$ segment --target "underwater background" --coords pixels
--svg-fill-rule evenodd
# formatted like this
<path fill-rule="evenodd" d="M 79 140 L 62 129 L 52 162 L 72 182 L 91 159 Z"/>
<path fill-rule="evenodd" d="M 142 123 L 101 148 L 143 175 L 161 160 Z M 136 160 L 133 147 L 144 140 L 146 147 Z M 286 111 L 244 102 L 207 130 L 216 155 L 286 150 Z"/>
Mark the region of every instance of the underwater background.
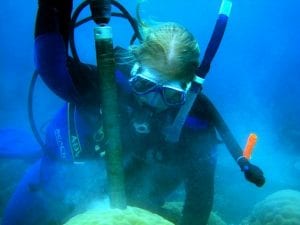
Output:
<path fill-rule="evenodd" d="M 233 1 L 232 11 L 222 43 L 213 62 L 203 90 L 214 103 L 228 124 L 239 143 L 243 148 L 250 132 L 255 132 L 258 136 L 258 141 L 251 161 L 263 169 L 267 182 L 262 188 L 258 188 L 244 179 L 243 175 L 223 145 L 219 146 L 219 156 L 215 182 L 216 189 L 214 210 L 228 223 L 237 224 L 251 212 L 255 204 L 276 191 L 286 189 L 300 190 L 300 90 L 299 86 L 300 80 L 300 57 L 299 0 L 267 1 Z M 2 1 L 0 11 L 0 129 L 17 129 L 0 136 L 0 146 L 6 144 L 18 147 L 37 148 L 29 126 L 27 111 L 27 98 L 29 85 L 34 68 L 33 41 L 34 25 L 37 1 L 17 1 Z M 216 21 L 221 0 L 193 0 L 185 1 L 149 0 L 142 7 L 142 18 L 160 21 L 172 21 L 180 23 L 189 29 L 195 36 L 199 42 L 203 55 Z M 34 96 L 34 114 L 38 125 L 43 131 L 43 127 L 63 102 L 53 95 L 39 79 Z M 2 211 L 7 198 L 5 194 L 10 192 L 14 184 L 7 185 L 8 177 L 18 180 L 30 162 L 3 166 L 11 163 L 6 159 L 0 159 L 0 210 Z M 93 36 L 93 22 L 76 29 L 76 41 L 79 54 L 83 62 L 95 63 L 95 56 Z M 114 44 L 124 47 L 128 46 L 132 31 L 127 22 L 114 17 L 110 24 L 113 28 Z M 136 1 L 119 0 L 134 16 Z M 21 143 L 14 142 L 13 136 L 27 140 Z M 75 1 L 74 6 L 78 5 L 81 1 Z"/>

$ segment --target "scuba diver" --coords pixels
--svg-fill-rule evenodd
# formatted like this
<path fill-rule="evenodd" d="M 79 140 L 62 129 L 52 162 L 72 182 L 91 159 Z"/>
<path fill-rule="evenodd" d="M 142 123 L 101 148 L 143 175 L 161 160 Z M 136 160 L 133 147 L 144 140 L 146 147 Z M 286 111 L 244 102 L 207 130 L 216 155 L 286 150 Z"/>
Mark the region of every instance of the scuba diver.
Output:
<path fill-rule="evenodd" d="M 143 38 L 142 43 L 131 46 L 127 49 L 115 47 L 116 79 L 118 90 L 118 99 L 125 180 L 125 191 L 128 205 L 140 207 L 159 214 L 166 198 L 182 184 L 185 189 L 185 198 L 180 225 L 206 225 L 213 206 L 214 184 L 214 176 L 217 159 L 216 147 L 220 142 L 217 137 L 218 132 L 248 181 L 260 187 L 265 183 L 263 172 L 244 157 L 242 151 L 218 112 L 206 96 L 200 92 L 192 100 L 191 94 L 195 85 L 201 86 L 201 80 L 195 78 L 195 73 L 199 68 L 199 46 L 193 35 L 182 26 L 176 23 L 167 22 L 146 27 L 141 24 L 139 28 Z M 105 148 L 108 141 L 103 133 L 101 103 L 98 93 L 99 89 L 98 77 L 95 66 L 78 62 L 68 55 L 70 22 L 73 0 L 39 0 L 35 31 L 35 61 L 37 70 L 43 80 L 54 93 L 66 101 L 65 105 L 58 111 L 48 126 L 45 139 L 44 152 L 41 158 L 35 162 L 18 185 L 8 204 L 1 224 L 6 225 L 62 224 L 72 216 L 87 209 L 95 199 L 103 200 L 106 193 Z M 100 22 L 107 23 L 107 16 Z M 179 121 L 183 121 L 182 126 Z"/>

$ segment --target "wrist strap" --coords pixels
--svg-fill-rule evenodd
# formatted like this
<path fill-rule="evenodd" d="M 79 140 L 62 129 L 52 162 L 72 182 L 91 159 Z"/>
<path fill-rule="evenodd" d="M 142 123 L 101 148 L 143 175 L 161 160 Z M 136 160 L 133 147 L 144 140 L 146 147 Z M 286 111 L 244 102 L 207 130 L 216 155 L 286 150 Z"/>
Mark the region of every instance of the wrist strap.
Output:
<path fill-rule="evenodd" d="M 236 160 L 236 161 L 238 164 L 240 160 L 244 158 L 245 160 L 246 158 L 246 157 L 242 155 L 243 156 L 239 156 Z"/>
<path fill-rule="evenodd" d="M 236 160 L 242 171 L 244 172 L 249 170 L 249 164 L 248 159 L 244 156 L 239 156 Z M 241 160 L 244 160 L 244 163 L 241 163 Z"/>

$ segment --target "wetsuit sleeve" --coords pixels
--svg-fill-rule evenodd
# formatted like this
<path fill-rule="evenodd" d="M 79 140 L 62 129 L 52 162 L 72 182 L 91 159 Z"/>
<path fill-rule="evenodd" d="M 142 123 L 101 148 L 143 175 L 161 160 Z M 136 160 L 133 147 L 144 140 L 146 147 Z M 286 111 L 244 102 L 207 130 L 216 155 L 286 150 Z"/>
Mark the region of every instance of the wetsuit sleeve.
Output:
<path fill-rule="evenodd" d="M 219 113 L 214 106 L 206 96 L 200 93 L 192 109 L 192 113 L 198 118 L 200 118 L 207 122 L 207 128 L 193 132 L 193 134 L 189 134 L 189 141 L 185 148 L 187 165 L 185 169 L 186 175 L 185 186 L 186 192 L 186 196 L 181 225 L 202 225 L 207 224 L 208 219 L 213 206 L 214 186 L 214 176 L 217 158 L 216 147 L 219 142 L 216 136 L 216 130 L 218 131 L 232 156 L 235 160 L 242 155 L 242 151 L 240 147 L 227 126 Z"/>
<path fill-rule="evenodd" d="M 182 217 L 180 225 L 206 225 L 213 206 L 214 186 L 214 177 L 217 158 L 216 157 L 216 137 L 214 127 L 208 127 L 206 128 L 189 135 L 190 140 L 188 145 L 185 149 L 186 156 L 184 161 L 187 162 L 184 169 L 185 173 L 185 190 L 186 194 L 184 206 L 182 213 Z"/>
<path fill-rule="evenodd" d="M 236 162 L 238 160 L 237 159 L 243 155 L 243 151 L 230 130 L 222 117 L 218 111 L 213 104 L 205 95 L 201 94 L 199 97 L 202 105 L 206 109 L 206 113 L 216 128 L 218 132 L 225 144 L 231 155 Z"/>
<path fill-rule="evenodd" d="M 69 102 L 76 102 L 79 100 L 79 96 L 78 92 L 75 87 L 66 65 L 67 59 L 64 46 L 61 35 L 54 33 L 50 33 L 52 34 L 47 34 L 37 37 L 35 41 L 35 60 L 36 68 L 40 75 L 42 79 L 51 90 L 60 97 L 65 100 Z"/>
<path fill-rule="evenodd" d="M 36 19 L 35 36 L 35 59 L 36 67 L 43 80 L 52 91 L 62 98 L 73 103 L 79 101 L 79 96 L 78 91 L 75 87 L 74 82 L 68 68 L 67 51 L 68 34 L 70 21 L 70 16 L 72 8 L 72 0 L 40 0 Z"/>

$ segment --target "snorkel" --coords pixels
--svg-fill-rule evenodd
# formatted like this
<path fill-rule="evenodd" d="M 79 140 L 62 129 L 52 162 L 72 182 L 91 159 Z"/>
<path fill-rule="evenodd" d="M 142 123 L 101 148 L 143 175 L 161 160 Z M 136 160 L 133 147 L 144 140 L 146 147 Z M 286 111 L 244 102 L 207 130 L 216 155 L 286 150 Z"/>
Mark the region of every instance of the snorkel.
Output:
<path fill-rule="evenodd" d="M 209 71 L 211 63 L 219 47 L 225 31 L 230 14 L 232 6 L 231 0 L 223 0 L 221 6 L 219 10 L 219 15 L 215 25 L 215 27 L 207 48 L 204 55 L 202 62 L 196 71 L 195 81 L 193 84 L 193 89 L 194 93 L 199 93 L 205 80 L 205 78 Z M 254 147 L 256 143 L 257 138 L 256 134 L 252 133 L 249 136 L 244 150 L 241 149 L 239 145 L 236 141 L 233 135 L 217 110 L 208 98 L 204 97 L 206 102 L 209 106 L 209 110 L 215 119 L 217 125 L 218 123 L 217 129 L 220 135 L 232 156 L 237 163 L 243 158 L 250 160 L 253 152 Z"/>
<path fill-rule="evenodd" d="M 219 15 L 217 20 L 211 37 L 207 47 L 205 51 L 203 59 L 200 65 L 196 71 L 196 82 L 201 84 L 203 83 L 205 78 L 209 71 L 211 63 L 221 43 L 222 39 L 224 35 L 228 20 L 231 12 L 232 4 L 231 0 L 223 0 L 220 7 L 219 11 Z"/>
<path fill-rule="evenodd" d="M 196 98 L 202 89 L 202 85 L 205 80 L 205 78 L 209 71 L 211 63 L 219 47 L 226 29 L 227 23 L 231 12 L 232 4 L 231 0 L 223 0 L 220 7 L 219 11 L 219 15 L 217 20 L 211 37 L 209 43 L 207 47 L 202 61 L 200 65 L 195 72 L 194 82 L 192 82 L 190 90 L 188 93 L 186 103 L 182 106 L 177 115 L 175 119 L 171 125 L 165 128 L 165 139 L 169 142 L 175 143 L 179 141 L 180 136 L 183 126 Z"/>

